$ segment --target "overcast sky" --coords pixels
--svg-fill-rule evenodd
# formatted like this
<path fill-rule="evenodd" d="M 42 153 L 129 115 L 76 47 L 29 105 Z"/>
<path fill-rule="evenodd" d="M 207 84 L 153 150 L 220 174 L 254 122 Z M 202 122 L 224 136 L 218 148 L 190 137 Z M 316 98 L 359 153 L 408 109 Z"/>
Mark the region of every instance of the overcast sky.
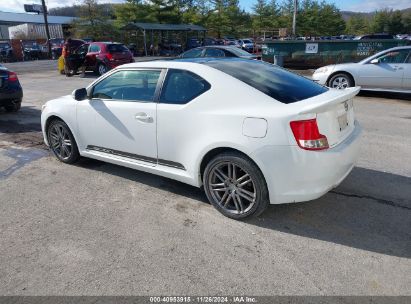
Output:
<path fill-rule="evenodd" d="M 402 9 L 411 7 L 411 0 L 326 0 L 326 2 L 333 3 L 337 5 L 342 10 L 365 12 L 371 12 L 380 9 L 386 8 L 395 9 Z M 23 4 L 30 4 L 35 3 L 40 4 L 41 0 L 0 0 L 0 11 L 13 12 L 24 12 Z M 64 6 L 77 3 L 77 4 L 81 3 L 81 0 L 45 0 L 49 8 Z M 256 0 L 240 0 L 240 6 L 250 12 L 253 4 Z M 120 3 L 125 1 L 123 0 L 99 0 L 100 3 L 108 2 L 115 3 Z M 282 0 L 277 0 L 278 4 L 282 2 Z"/>

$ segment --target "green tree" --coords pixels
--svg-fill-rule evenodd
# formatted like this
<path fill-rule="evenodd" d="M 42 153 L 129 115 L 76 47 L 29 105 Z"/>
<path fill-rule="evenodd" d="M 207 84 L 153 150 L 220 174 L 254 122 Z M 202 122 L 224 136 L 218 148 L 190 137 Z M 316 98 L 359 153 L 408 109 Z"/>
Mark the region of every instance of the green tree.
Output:
<path fill-rule="evenodd" d="M 339 35 L 344 32 L 345 26 L 345 22 L 338 8 L 333 4 L 329 4 L 323 1 L 320 5 L 319 10 L 319 14 L 317 20 L 318 32 L 323 35 Z"/>
<path fill-rule="evenodd" d="M 90 37 L 96 40 L 116 40 L 117 37 L 119 37 L 119 32 L 113 25 L 110 14 L 111 13 L 106 11 L 103 6 L 99 5 L 96 0 L 83 0 L 79 12 L 80 16 L 78 20 L 74 21 L 73 26 L 75 36 L 82 38 L 86 37 Z"/>
<path fill-rule="evenodd" d="M 215 33 L 218 38 L 221 38 L 224 34 L 228 33 L 229 22 L 227 12 L 226 13 L 227 7 L 227 0 L 210 0 L 210 9 L 207 16 L 205 23 L 208 29 Z"/>
<path fill-rule="evenodd" d="M 398 10 L 391 12 L 390 17 L 389 26 L 388 24 L 389 30 L 387 31 L 391 34 L 405 33 L 404 32 L 405 28 L 402 20 L 403 18 L 403 14 Z"/>
<path fill-rule="evenodd" d="M 347 20 L 346 24 L 345 33 L 348 34 L 355 35 L 359 35 L 369 33 L 369 24 L 368 20 L 359 14 L 357 14 L 352 16 Z"/>
<path fill-rule="evenodd" d="M 294 7 L 294 1 L 292 0 L 286 0 L 284 1 L 283 1 L 279 8 L 280 14 L 278 22 L 279 23 L 279 27 L 291 29 L 292 27 L 292 23 Z"/>
<path fill-rule="evenodd" d="M 370 28 L 371 32 L 375 33 L 379 33 L 388 32 L 389 30 L 390 16 L 390 12 L 387 10 L 383 10 L 375 12 L 374 16 L 371 22 Z"/>
<path fill-rule="evenodd" d="M 150 12 L 148 16 L 152 19 L 155 20 L 160 23 L 176 23 L 180 22 L 179 17 L 176 13 L 176 3 L 172 0 L 149 0 L 151 1 L 147 3 L 150 5 Z"/>
<path fill-rule="evenodd" d="M 403 24 L 404 29 L 403 30 L 404 33 L 411 33 L 411 12 L 407 13 L 409 14 L 403 14 L 402 22 Z"/>
<path fill-rule="evenodd" d="M 156 20 L 150 15 L 151 11 L 150 6 L 143 4 L 141 0 L 126 0 L 126 3 L 117 5 L 115 8 L 115 14 L 117 18 L 117 25 L 123 26 L 129 23 L 134 22 L 155 22 Z"/>
<path fill-rule="evenodd" d="M 279 5 L 278 5 L 276 0 L 272 0 L 266 5 L 268 5 L 268 9 L 270 17 L 270 24 L 271 28 L 278 28 L 280 25 L 279 20 L 280 14 L 280 10 Z"/>
<path fill-rule="evenodd" d="M 253 7 L 252 7 L 254 14 L 252 18 L 252 26 L 254 30 L 259 31 L 266 29 L 269 29 L 271 26 L 271 13 L 270 8 L 266 1 L 267 0 L 257 0 L 257 1 Z"/>

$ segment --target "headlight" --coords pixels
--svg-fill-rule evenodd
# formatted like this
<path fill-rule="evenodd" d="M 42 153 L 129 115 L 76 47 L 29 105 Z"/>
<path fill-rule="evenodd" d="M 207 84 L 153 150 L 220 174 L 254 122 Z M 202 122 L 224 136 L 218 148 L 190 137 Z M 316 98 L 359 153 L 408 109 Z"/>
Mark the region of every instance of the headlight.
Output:
<path fill-rule="evenodd" d="M 328 71 L 328 67 L 322 67 L 318 69 L 314 72 L 317 73 L 326 73 Z"/>

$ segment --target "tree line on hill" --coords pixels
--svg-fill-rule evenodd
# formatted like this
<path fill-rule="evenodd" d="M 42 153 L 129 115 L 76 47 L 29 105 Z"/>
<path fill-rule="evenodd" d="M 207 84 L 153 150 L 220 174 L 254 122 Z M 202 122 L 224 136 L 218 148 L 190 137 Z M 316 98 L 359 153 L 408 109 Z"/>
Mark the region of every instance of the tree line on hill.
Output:
<path fill-rule="evenodd" d="M 62 15 L 79 17 L 74 26 L 74 35 L 82 37 L 91 37 L 98 39 L 109 37 L 118 37 L 121 27 L 131 22 L 176 23 L 185 23 L 203 25 L 212 36 L 221 37 L 226 35 L 233 36 L 259 36 L 264 30 L 274 35 L 276 29 L 283 28 L 291 29 L 294 7 L 293 0 L 280 1 L 276 0 L 255 0 L 252 11 L 248 12 L 240 8 L 238 0 L 127 0 L 123 3 L 117 4 L 99 4 L 97 0 L 82 0 L 81 4 L 67 7 L 56 8 L 50 10 L 50 15 Z M 357 35 L 371 33 L 388 33 L 392 34 L 405 33 L 411 33 L 411 10 L 381 10 L 370 14 L 341 12 L 334 4 L 316 0 L 299 0 L 296 31 L 297 36 L 330 36 L 344 34 Z"/>

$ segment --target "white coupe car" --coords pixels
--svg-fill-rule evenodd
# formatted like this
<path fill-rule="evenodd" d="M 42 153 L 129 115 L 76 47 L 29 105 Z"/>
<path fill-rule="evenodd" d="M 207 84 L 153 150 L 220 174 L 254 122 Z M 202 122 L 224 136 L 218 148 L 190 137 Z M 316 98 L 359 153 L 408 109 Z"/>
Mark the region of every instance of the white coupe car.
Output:
<path fill-rule="evenodd" d="M 353 98 L 360 89 L 333 90 L 268 63 L 241 59 L 206 59 L 154 61 L 122 65 L 99 78 L 86 88 L 76 90 L 70 95 L 49 101 L 43 106 L 41 119 L 44 139 L 58 159 L 66 163 L 73 163 L 81 156 L 92 158 L 156 174 L 199 187 L 203 187 L 210 202 L 224 215 L 237 219 L 260 214 L 269 203 L 276 204 L 307 201 L 318 198 L 339 184 L 351 171 L 358 154 L 360 128 L 354 117 Z"/>
<path fill-rule="evenodd" d="M 350 63 L 331 65 L 320 68 L 315 71 L 312 78 L 319 83 L 337 89 L 344 89 L 348 87 L 361 86 L 361 90 L 384 91 L 407 93 L 411 93 L 411 46 L 397 47 L 385 50 L 363 60 L 358 63 Z"/>

